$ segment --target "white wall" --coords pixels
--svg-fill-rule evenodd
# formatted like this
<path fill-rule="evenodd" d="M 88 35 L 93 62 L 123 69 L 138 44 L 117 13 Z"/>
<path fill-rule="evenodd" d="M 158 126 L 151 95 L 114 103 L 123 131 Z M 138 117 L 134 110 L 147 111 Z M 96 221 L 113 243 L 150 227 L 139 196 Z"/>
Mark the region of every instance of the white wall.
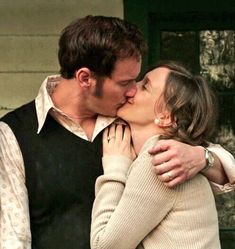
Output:
<path fill-rule="evenodd" d="M 60 31 L 75 18 L 84 16 L 89 14 L 96 15 L 115 16 L 123 18 L 123 0 L 95 0 L 91 1 L 85 0 L 17 0 L 0 0 L 0 116 L 13 109 L 35 98 L 42 82 L 47 75 L 53 74 L 58 72 L 57 53 L 57 44 Z"/>

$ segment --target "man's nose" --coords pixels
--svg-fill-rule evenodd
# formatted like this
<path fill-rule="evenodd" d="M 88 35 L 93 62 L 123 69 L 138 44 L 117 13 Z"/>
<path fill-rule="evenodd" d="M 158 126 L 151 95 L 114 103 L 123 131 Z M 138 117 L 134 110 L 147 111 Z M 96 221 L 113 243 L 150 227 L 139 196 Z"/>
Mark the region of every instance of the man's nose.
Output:
<path fill-rule="evenodd" d="M 126 92 L 126 96 L 129 97 L 134 97 L 137 91 L 137 87 L 136 84 L 137 83 L 133 84 L 131 88 L 127 90 L 129 91 Z"/>

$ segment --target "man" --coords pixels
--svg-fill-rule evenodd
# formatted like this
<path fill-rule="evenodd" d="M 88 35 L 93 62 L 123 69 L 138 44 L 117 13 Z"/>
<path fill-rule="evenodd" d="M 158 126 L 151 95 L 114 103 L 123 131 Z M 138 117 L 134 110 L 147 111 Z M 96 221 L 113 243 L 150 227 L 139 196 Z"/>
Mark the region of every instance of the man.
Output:
<path fill-rule="evenodd" d="M 94 197 L 94 184 L 97 176 L 101 174 L 101 142 L 102 130 L 114 121 L 117 109 L 136 93 L 135 80 L 140 72 L 142 56 L 146 50 L 146 46 L 143 36 L 135 26 L 117 18 L 97 16 L 89 16 L 76 20 L 64 29 L 59 40 L 59 49 L 58 56 L 61 68 L 59 76 L 50 76 L 43 83 L 35 100 L 12 112 L 3 117 L 0 124 L 1 212 L 1 246 L 9 249 L 20 248 L 31 248 L 30 231 L 32 235 L 32 249 L 71 249 L 76 248 L 89 249 L 89 234 L 91 209 Z M 159 156 L 155 156 L 156 170 L 162 180 L 171 187 L 182 182 L 191 177 L 204 168 L 210 168 L 205 172 L 211 180 L 223 185 L 226 181 L 220 182 L 220 176 L 225 174 L 218 159 L 215 155 L 215 164 L 209 158 L 202 147 L 193 147 L 173 141 L 166 141 L 152 150 L 153 155 L 159 151 L 165 151 Z M 234 162 L 232 156 L 220 147 L 218 157 L 222 155 L 227 158 L 227 162 L 223 165 L 229 174 L 234 172 L 234 168 L 230 167 Z M 187 169 L 188 161 L 192 164 L 192 169 Z"/>

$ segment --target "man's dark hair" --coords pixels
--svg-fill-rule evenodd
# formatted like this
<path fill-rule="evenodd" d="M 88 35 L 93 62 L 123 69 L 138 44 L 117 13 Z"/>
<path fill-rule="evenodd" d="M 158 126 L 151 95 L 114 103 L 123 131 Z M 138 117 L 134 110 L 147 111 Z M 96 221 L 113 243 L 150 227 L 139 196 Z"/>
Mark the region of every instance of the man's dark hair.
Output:
<path fill-rule="evenodd" d="M 75 20 L 62 31 L 59 41 L 59 46 L 58 57 L 60 65 L 60 70 L 61 76 L 67 79 L 73 78 L 75 73 L 79 68 L 86 67 L 90 69 L 97 77 L 110 76 L 114 69 L 116 61 L 123 58 L 136 57 L 138 61 L 142 55 L 147 51 L 147 46 L 144 38 L 137 26 L 126 21 L 116 17 L 94 16 L 88 16 Z"/>

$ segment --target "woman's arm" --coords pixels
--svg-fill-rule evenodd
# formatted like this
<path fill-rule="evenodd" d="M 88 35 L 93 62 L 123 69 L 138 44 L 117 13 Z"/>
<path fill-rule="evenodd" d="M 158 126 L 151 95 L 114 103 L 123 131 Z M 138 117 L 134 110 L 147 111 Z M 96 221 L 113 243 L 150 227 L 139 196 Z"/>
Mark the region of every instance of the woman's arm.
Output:
<path fill-rule="evenodd" d="M 91 236 L 91 249 L 118 249 L 122 248 L 129 249 L 134 249 L 145 237 L 151 231 L 161 222 L 172 207 L 174 202 L 174 198 L 173 191 L 162 184 L 157 177 L 153 170 L 151 162 L 151 157 L 146 150 L 133 162 L 129 175 L 128 173 L 131 160 L 124 156 L 114 155 L 104 156 L 103 160 L 104 174 L 97 179 L 96 186 L 96 196 L 93 207 L 92 213 Z M 114 138 L 111 143 L 115 143 Z"/>

